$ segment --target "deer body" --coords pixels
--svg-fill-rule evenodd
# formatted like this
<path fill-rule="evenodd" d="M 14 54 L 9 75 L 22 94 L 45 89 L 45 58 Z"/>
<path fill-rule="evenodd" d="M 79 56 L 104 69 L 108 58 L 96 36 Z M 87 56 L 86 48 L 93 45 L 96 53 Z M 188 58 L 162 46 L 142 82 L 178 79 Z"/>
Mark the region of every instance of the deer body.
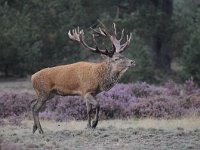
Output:
<path fill-rule="evenodd" d="M 99 63 L 79 62 L 77 63 L 49 68 L 47 68 L 43 69 L 32 75 L 32 84 L 35 90 L 41 90 L 45 93 L 52 94 L 56 94 L 65 96 L 74 95 L 78 95 L 83 96 L 88 93 L 95 94 L 95 95 L 102 91 L 108 90 L 117 82 L 119 78 L 120 72 L 113 72 L 111 69 L 110 63 L 108 66 L 107 62 L 103 61 L 105 62 Z"/>
<path fill-rule="evenodd" d="M 113 44 L 114 50 L 110 51 L 106 50 L 100 50 L 96 45 L 96 48 L 89 47 L 85 42 L 83 35 L 83 31 L 79 31 L 73 30 L 73 36 L 70 32 L 69 35 L 70 39 L 77 41 L 83 44 L 83 46 L 93 51 L 93 52 L 100 53 L 104 55 L 104 61 L 99 63 L 81 62 L 73 63 L 75 64 L 64 65 L 48 68 L 43 69 L 39 71 L 32 75 L 32 84 L 37 96 L 36 102 L 33 106 L 32 109 L 34 121 L 33 130 L 33 134 L 38 128 L 39 133 L 43 133 L 40 123 L 39 118 L 39 111 L 45 102 L 50 99 L 56 95 L 68 96 L 73 95 L 79 95 L 83 97 L 86 103 L 87 109 L 88 122 L 87 126 L 94 128 L 98 125 L 98 118 L 100 106 L 98 102 L 95 98 L 96 95 L 102 91 L 106 91 L 113 87 L 115 83 L 117 83 L 119 79 L 127 69 L 134 66 L 135 62 L 127 58 L 120 53 L 127 47 L 130 42 L 131 37 L 130 35 L 129 39 L 127 35 L 127 42 L 120 46 L 120 42 L 123 36 L 121 38 L 119 41 L 116 38 L 116 34 L 115 23 L 113 26 L 114 31 L 114 35 L 110 35 L 104 27 L 103 29 L 99 28 L 100 32 L 94 30 L 98 35 L 109 37 Z M 95 118 L 91 121 L 92 106 L 96 109 Z M 123 30 L 121 34 L 123 35 Z"/>

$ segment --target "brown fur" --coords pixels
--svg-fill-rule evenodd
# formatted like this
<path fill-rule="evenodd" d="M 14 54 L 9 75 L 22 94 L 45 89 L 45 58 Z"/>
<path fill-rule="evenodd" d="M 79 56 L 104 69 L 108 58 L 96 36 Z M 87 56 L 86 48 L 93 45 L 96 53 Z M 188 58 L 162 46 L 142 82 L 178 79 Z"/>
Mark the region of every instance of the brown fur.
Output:
<path fill-rule="evenodd" d="M 100 63 L 79 62 L 72 64 L 59 66 L 50 68 L 46 68 L 39 71 L 32 75 L 32 79 L 31 77 L 33 87 L 36 92 L 37 96 L 37 100 L 33 107 L 33 118 L 34 116 L 33 134 L 38 128 L 39 133 L 43 133 L 39 120 L 39 111 L 43 104 L 49 99 L 50 99 L 56 95 L 68 96 L 71 95 L 80 95 L 85 99 L 87 108 L 88 120 L 88 127 L 92 127 L 95 128 L 98 122 L 98 115 L 100 107 L 94 96 L 102 91 L 108 90 L 113 87 L 114 84 L 118 82 L 118 80 L 125 71 L 132 65 L 133 61 L 127 58 L 120 54 L 115 54 L 112 58 L 108 58 L 104 61 Z M 91 110 L 93 105 L 96 109 L 95 119 L 91 122 Z M 117 61 L 115 60 L 117 57 Z"/>
<path fill-rule="evenodd" d="M 131 60 L 120 54 L 129 45 L 131 38 L 131 33 L 129 37 L 127 34 L 127 41 L 123 44 L 120 43 L 123 37 L 123 30 L 120 40 L 117 40 L 116 35 L 116 31 L 115 24 L 113 24 L 114 33 L 111 35 L 107 30 L 103 24 L 103 28 L 99 31 L 93 30 L 99 35 L 108 37 L 111 41 L 113 45 L 113 50 L 109 51 L 107 50 L 100 50 L 97 46 L 94 48 L 88 46 L 84 40 L 83 31 L 78 29 L 68 33 L 70 39 L 77 41 L 87 48 L 94 52 L 99 53 L 106 55 L 105 61 L 99 63 L 79 62 L 72 64 L 43 69 L 33 74 L 31 79 L 33 87 L 36 91 L 37 97 L 36 103 L 33 105 L 32 109 L 34 121 L 33 130 L 33 134 L 38 128 L 39 133 L 43 133 L 39 120 L 39 112 L 42 106 L 46 101 L 50 99 L 55 95 L 60 95 L 64 96 L 73 95 L 80 95 L 85 99 L 87 108 L 88 122 L 87 126 L 94 128 L 97 126 L 100 106 L 98 102 L 95 97 L 99 92 L 108 90 L 113 87 L 115 83 L 117 83 L 119 79 L 128 68 L 135 65 L 133 60 Z M 96 110 L 95 117 L 91 122 L 91 115 L 92 105 Z M 93 36 L 93 42 L 95 39 L 93 34 Z"/>
<path fill-rule="evenodd" d="M 31 78 L 34 89 L 39 92 L 39 90 L 41 90 L 49 94 L 53 92 L 56 94 L 63 95 L 79 95 L 83 96 L 88 93 L 97 93 L 101 84 L 101 82 L 102 78 L 106 78 L 104 76 L 107 69 L 107 66 L 105 62 L 99 63 L 78 62 L 73 64 L 65 65 L 49 68 L 47 68 L 43 69 L 36 73 L 32 75 L 32 78 Z"/>

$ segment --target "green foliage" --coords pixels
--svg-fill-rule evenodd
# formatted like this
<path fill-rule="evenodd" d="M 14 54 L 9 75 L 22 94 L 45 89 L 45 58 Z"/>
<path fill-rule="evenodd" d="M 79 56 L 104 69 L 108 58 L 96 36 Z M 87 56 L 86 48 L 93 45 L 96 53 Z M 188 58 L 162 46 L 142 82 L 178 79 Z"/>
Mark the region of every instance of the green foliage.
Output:
<path fill-rule="evenodd" d="M 91 45 L 91 38 L 87 38 L 91 33 L 89 31 L 90 27 L 95 28 L 99 26 L 98 21 L 99 18 L 110 30 L 112 22 L 116 22 L 119 35 L 123 27 L 126 33 L 133 32 L 134 36 L 130 46 L 124 53 L 128 57 L 136 60 L 136 67 L 124 75 L 123 82 L 132 82 L 138 80 L 153 82 L 158 82 L 154 79 L 158 76 L 160 81 L 164 80 L 165 73 L 171 71 L 170 64 L 171 60 L 183 58 L 182 65 L 185 67 L 182 73 L 184 79 L 188 77 L 192 76 L 199 82 L 200 74 L 197 65 L 199 63 L 197 59 L 199 55 L 198 51 L 199 45 L 198 41 L 199 39 L 199 24 L 199 15 L 198 11 L 199 4 L 198 0 L 153 0 L 149 1 L 145 0 L 126 0 L 122 1 L 118 0 L 97 0 L 93 1 L 87 0 L 56 0 L 52 1 L 44 0 L 22 0 L 18 1 L 2 0 L 0 3 L 0 75 L 25 76 L 33 73 L 45 67 L 49 67 L 63 64 L 67 64 L 79 61 L 95 60 L 99 56 L 88 51 L 75 42 L 69 40 L 66 33 L 71 29 L 79 26 L 84 29 L 86 33 L 86 39 Z M 163 68 L 158 69 L 159 63 L 163 63 Z M 111 47 L 111 45 L 105 42 L 105 45 Z M 173 7 L 169 4 L 173 1 Z"/>
<path fill-rule="evenodd" d="M 184 70 L 182 72 L 182 76 L 185 78 L 190 78 L 191 76 L 200 84 L 200 50 L 200 31 L 200 12 L 197 12 L 197 17 L 194 25 L 194 29 L 190 37 L 190 39 L 186 44 L 184 48 L 182 59 L 183 67 L 184 65 Z"/>
<path fill-rule="evenodd" d="M 149 50 L 150 48 L 146 45 L 145 44 L 144 40 L 140 38 L 134 34 L 133 37 L 132 43 L 130 46 L 130 48 L 128 48 L 126 53 L 128 57 L 135 60 L 136 62 L 136 66 L 135 68 L 131 68 L 124 76 L 122 79 L 123 82 L 138 81 L 144 81 L 151 82 L 155 82 L 153 65 L 152 62 Z"/>
<path fill-rule="evenodd" d="M 30 22 L 29 17 L 29 16 L 9 7 L 6 3 L 5 5 L 1 6 L 0 4 L 0 46 L 1 44 L 0 53 L 1 53 L 0 58 L 0 65 L 1 71 L 4 70 L 7 76 L 8 74 L 8 70 L 12 68 L 12 72 L 15 73 L 19 73 L 18 70 L 23 68 L 22 65 L 24 59 L 23 58 L 24 54 L 28 47 L 27 43 L 29 42 L 29 32 L 27 27 L 28 27 Z"/>
<path fill-rule="evenodd" d="M 185 1 L 179 0 L 174 0 L 174 18 L 175 22 L 176 30 L 173 36 L 173 42 L 174 40 L 173 46 L 174 52 L 174 56 L 177 60 L 178 57 L 180 63 L 179 64 L 182 69 L 178 72 L 179 77 L 183 80 L 184 80 L 188 79 L 192 77 L 194 78 L 196 82 L 200 83 L 200 75 L 199 66 L 200 62 L 199 61 L 200 55 L 199 50 L 200 46 L 198 41 L 200 40 L 199 31 L 200 19 L 199 4 L 200 4 L 198 0 L 183 0 Z"/>

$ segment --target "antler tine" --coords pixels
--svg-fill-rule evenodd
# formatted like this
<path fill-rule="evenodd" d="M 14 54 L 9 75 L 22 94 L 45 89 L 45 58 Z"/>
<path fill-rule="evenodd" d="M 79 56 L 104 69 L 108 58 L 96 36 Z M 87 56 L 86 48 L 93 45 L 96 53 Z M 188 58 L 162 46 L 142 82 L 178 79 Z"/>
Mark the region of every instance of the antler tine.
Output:
<path fill-rule="evenodd" d="M 113 23 L 113 32 L 115 37 L 117 34 L 116 29 L 116 25 L 117 24 Z"/>
<path fill-rule="evenodd" d="M 71 39 L 72 38 L 71 31 L 69 29 L 68 34 L 69 38 Z"/>
<path fill-rule="evenodd" d="M 124 51 L 126 47 L 127 48 L 129 45 L 132 37 L 132 33 L 129 34 L 131 35 L 127 35 L 127 40 L 123 45 L 122 43 L 119 53 L 120 51 L 120 53 Z"/>
<path fill-rule="evenodd" d="M 110 56 L 108 57 L 112 57 L 112 56 L 114 53 L 107 50 L 108 49 L 103 50 L 98 48 L 97 43 L 95 39 L 95 35 L 93 33 L 93 41 L 95 45 L 95 47 L 90 47 L 85 41 L 84 35 L 84 31 L 79 29 L 79 27 L 76 28 L 78 29 L 73 29 L 71 32 L 69 29 L 68 35 L 71 40 L 74 40 L 79 42 L 80 43 L 86 48 L 96 53 L 100 53 Z M 106 36 L 106 35 L 93 29 L 94 32 L 100 35 L 105 36 Z"/>
<path fill-rule="evenodd" d="M 78 29 L 79 28 L 75 29 L 75 35 L 79 36 L 78 35 Z"/>
<path fill-rule="evenodd" d="M 121 42 L 123 38 L 124 34 L 124 29 L 122 29 L 122 32 L 121 37 L 119 41 Z"/>
<path fill-rule="evenodd" d="M 108 31 L 105 25 L 99 20 L 97 21 L 100 23 L 103 28 L 99 27 L 100 32 L 105 34 L 105 35 L 110 37 L 111 36 Z"/>
<path fill-rule="evenodd" d="M 78 39 L 74 37 L 74 33 L 73 29 L 71 34 L 71 31 L 69 29 L 68 35 L 71 40 L 75 40 L 78 41 Z"/>
<path fill-rule="evenodd" d="M 94 33 L 93 34 L 95 33 L 96 34 L 99 36 L 106 36 L 103 31 L 102 32 L 100 28 L 99 27 L 99 31 L 95 30 L 96 29 L 90 28 L 92 29 Z"/>
<path fill-rule="evenodd" d="M 106 34 L 102 31 L 100 27 L 99 26 L 99 30 L 102 35 L 106 36 Z"/>
<path fill-rule="evenodd" d="M 75 29 L 72 30 L 72 33 L 69 29 L 68 35 L 71 40 L 74 40 L 80 42 L 80 35 L 81 37 L 84 33 L 82 30 L 80 31 L 78 26 L 77 30 Z"/>
<path fill-rule="evenodd" d="M 94 43 L 97 48 L 97 43 L 95 39 L 95 35 L 93 34 L 92 33 L 93 41 Z"/>
<path fill-rule="evenodd" d="M 77 30 L 79 34 L 80 32 L 79 26 L 78 25 Z"/>
<path fill-rule="evenodd" d="M 75 35 L 75 29 L 73 29 L 72 32 L 73 35 Z"/>
<path fill-rule="evenodd" d="M 129 44 L 132 38 L 132 34 L 131 32 L 128 40 L 129 42 Z"/>

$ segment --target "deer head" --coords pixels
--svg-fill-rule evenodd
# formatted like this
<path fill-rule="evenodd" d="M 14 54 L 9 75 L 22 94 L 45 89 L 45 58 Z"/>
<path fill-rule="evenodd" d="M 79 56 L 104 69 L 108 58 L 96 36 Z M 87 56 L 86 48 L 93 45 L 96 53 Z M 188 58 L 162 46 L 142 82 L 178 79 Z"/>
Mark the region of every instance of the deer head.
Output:
<path fill-rule="evenodd" d="M 127 58 L 123 55 L 121 53 L 129 46 L 132 36 L 131 32 L 130 34 L 126 36 L 126 42 L 125 42 L 122 44 L 121 45 L 124 35 L 124 29 L 122 30 L 121 37 L 118 41 L 117 36 L 116 26 L 115 23 L 113 23 L 112 28 L 112 32 L 111 34 L 102 22 L 101 25 L 103 27 L 99 27 L 98 30 L 96 30 L 91 28 L 93 31 L 92 38 L 93 36 L 93 42 L 95 46 L 96 47 L 92 47 L 90 46 L 85 42 L 84 31 L 79 29 L 79 26 L 77 29 L 73 29 L 72 32 L 70 30 L 68 33 L 69 38 L 80 43 L 86 48 L 92 51 L 93 52 L 103 54 L 104 58 L 106 57 L 106 61 L 112 66 L 112 70 L 113 72 L 117 72 L 119 73 L 124 72 L 130 67 L 134 67 L 135 65 L 135 61 Z M 107 38 L 111 41 L 112 45 L 112 49 L 110 50 L 106 49 L 108 48 L 102 49 L 101 50 L 98 46 L 95 38 L 97 38 L 98 37 L 103 37 Z"/>

